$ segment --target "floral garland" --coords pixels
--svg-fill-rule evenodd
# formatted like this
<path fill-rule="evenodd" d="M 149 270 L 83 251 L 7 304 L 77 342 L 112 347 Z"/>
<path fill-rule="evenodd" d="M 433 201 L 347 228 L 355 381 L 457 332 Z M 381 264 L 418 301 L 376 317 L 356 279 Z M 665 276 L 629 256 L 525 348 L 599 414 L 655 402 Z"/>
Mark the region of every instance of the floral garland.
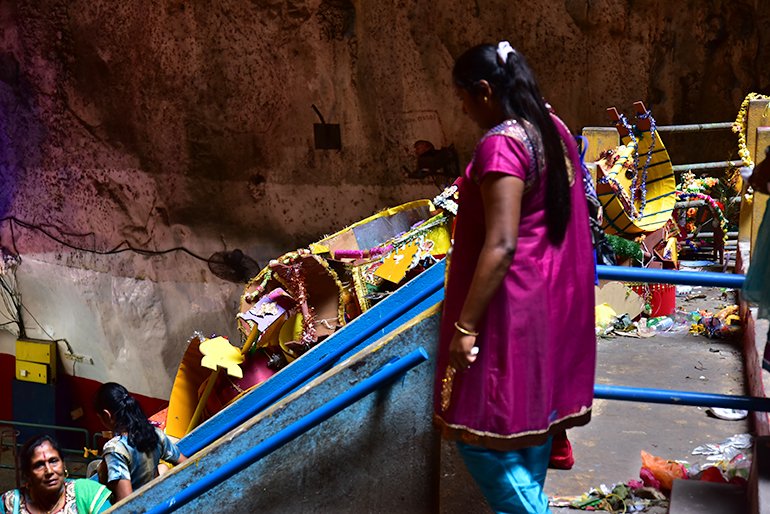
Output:
<path fill-rule="evenodd" d="M 695 193 L 703 193 L 711 191 L 715 186 L 719 185 L 720 179 L 713 177 L 708 177 L 696 178 L 694 174 L 690 171 L 683 173 L 681 181 L 677 186 L 677 190 L 679 191 Z"/>
<path fill-rule="evenodd" d="M 677 191 L 677 201 L 698 200 L 702 200 L 710 206 L 714 215 L 716 215 L 720 223 L 720 226 L 723 233 L 723 243 L 724 245 L 727 241 L 728 222 L 723 213 L 722 209 L 717 201 L 710 196 L 703 193 L 682 191 Z M 694 218 L 695 212 L 691 212 L 691 208 L 687 210 L 687 215 Z M 692 232 L 695 226 L 685 228 L 689 228 L 688 232 Z"/>
<path fill-rule="evenodd" d="M 747 146 L 746 137 L 747 128 L 746 121 L 748 107 L 751 101 L 757 99 L 761 100 L 770 98 L 769 96 L 756 93 L 749 93 L 745 98 L 742 103 L 735 121 L 732 126 L 732 131 L 738 134 L 738 153 L 745 166 L 749 167 L 753 167 L 754 163 L 751 157 L 751 153 Z"/>

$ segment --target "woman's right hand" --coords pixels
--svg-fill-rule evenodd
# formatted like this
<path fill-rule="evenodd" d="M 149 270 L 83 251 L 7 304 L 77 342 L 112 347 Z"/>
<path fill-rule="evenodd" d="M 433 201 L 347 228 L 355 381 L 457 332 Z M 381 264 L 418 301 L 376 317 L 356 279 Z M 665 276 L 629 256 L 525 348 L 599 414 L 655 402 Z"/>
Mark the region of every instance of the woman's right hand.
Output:
<path fill-rule="evenodd" d="M 449 348 L 449 364 L 458 371 L 467 369 L 476 359 L 478 351 L 475 346 L 476 336 L 463 334 L 455 330 Z"/>

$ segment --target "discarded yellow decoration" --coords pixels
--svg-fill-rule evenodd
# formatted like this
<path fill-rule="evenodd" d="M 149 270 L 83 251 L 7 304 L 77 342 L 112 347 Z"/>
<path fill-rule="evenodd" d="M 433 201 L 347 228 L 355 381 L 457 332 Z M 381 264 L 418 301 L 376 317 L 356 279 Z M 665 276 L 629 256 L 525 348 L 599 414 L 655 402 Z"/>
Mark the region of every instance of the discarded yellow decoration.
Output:
<path fill-rule="evenodd" d="M 600 328 L 604 329 L 611 325 L 614 320 L 617 316 L 617 314 L 611 306 L 607 303 L 603 303 L 603 304 L 595 306 L 595 325 Z"/>
<path fill-rule="evenodd" d="M 616 149 L 616 157 L 610 157 L 611 166 L 599 166 L 604 175 L 597 185 L 597 194 L 604 210 L 602 227 L 607 233 L 629 236 L 655 231 L 665 225 L 671 218 L 676 200 L 676 180 L 668 153 L 657 130 L 651 130 L 649 120 L 645 123 L 640 119 L 633 135 L 619 130 L 621 146 Z M 645 114 L 646 110 L 641 102 L 636 102 L 637 115 Z M 641 198 L 634 189 L 634 180 L 640 180 Z"/>
<path fill-rule="evenodd" d="M 388 255 L 384 260 L 383 264 L 378 267 L 374 274 L 384 279 L 397 284 L 405 277 L 411 263 L 412 259 L 419 249 L 416 243 L 410 243 L 404 247 Z"/>
<path fill-rule="evenodd" d="M 329 248 L 328 246 L 317 243 L 313 243 L 309 245 L 309 248 L 312 254 L 316 255 L 320 254 L 329 253 Z"/>
<path fill-rule="evenodd" d="M 201 367 L 200 363 L 203 356 L 200 351 L 201 336 L 195 335 L 191 338 L 178 370 L 173 385 L 169 402 L 169 407 L 167 415 L 165 432 L 169 435 L 178 438 L 184 437 L 187 433 L 187 428 L 199 402 L 199 391 L 201 387 L 211 375 L 209 371 Z"/>
<path fill-rule="evenodd" d="M 282 326 L 279 333 L 279 344 L 285 355 L 288 362 L 292 362 L 299 356 L 286 344 L 297 341 L 300 341 L 302 337 L 304 318 L 301 313 L 296 313 L 287 320 Z"/>
<path fill-rule="evenodd" d="M 220 336 L 203 341 L 200 345 L 200 350 L 203 355 L 201 361 L 201 365 L 206 368 L 216 371 L 220 367 L 225 369 L 230 376 L 239 378 L 243 378 L 243 374 L 239 364 L 243 363 L 244 357 L 240 350 L 231 344 L 226 338 Z"/>

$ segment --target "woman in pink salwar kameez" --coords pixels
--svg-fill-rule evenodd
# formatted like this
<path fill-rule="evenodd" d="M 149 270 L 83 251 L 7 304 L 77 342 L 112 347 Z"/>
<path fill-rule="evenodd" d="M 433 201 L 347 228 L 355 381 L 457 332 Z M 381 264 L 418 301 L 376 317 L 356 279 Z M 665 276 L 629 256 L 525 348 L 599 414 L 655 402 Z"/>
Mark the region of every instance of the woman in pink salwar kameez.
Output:
<path fill-rule="evenodd" d="M 487 132 L 478 143 L 473 158 L 459 182 L 459 206 L 446 286 L 434 402 L 436 423 L 445 438 L 457 441 L 461 456 L 496 512 L 548 512 L 547 499 L 542 491 L 553 434 L 589 422 L 593 395 L 596 348 L 594 329 L 594 262 L 580 164 L 575 142 L 565 125 L 548 110 L 523 56 L 504 41 L 498 45 L 480 45 L 469 50 L 457 60 L 453 74 L 464 111 Z"/>

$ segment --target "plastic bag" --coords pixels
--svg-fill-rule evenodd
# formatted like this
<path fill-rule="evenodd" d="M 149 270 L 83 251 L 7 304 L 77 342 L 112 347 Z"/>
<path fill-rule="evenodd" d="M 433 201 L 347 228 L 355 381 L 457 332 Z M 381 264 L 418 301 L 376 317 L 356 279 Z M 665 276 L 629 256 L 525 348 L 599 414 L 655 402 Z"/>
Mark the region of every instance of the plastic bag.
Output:
<path fill-rule="evenodd" d="M 662 458 L 650 454 L 642 450 L 641 452 L 642 466 L 642 470 L 648 470 L 659 483 L 661 490 L 667 491 L 671 490 L 674 478 L 685 479 L 688 477 L 686 469 L 682 464 L 672 461 L 668 461 Z"/>

